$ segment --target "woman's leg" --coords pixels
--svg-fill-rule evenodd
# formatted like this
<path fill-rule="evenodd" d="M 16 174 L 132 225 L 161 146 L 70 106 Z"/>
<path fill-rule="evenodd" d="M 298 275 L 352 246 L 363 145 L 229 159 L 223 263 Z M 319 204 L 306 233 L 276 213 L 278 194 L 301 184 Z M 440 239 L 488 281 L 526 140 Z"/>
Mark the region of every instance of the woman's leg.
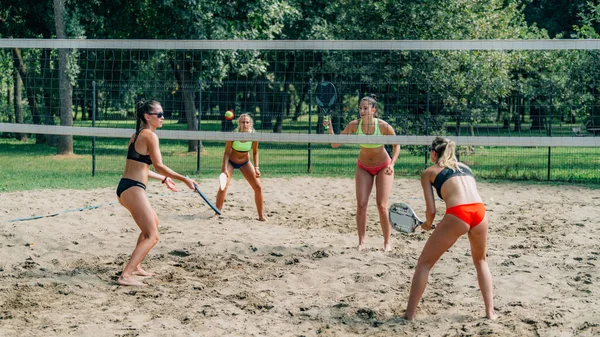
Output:
<path fill-rule="evenodd" d="M 132 276 L 138 267 L 149 252 L 159 240 L 157 217 L 150 205 L 145 190 L 137 187 L 132 187 L 122 193 L 120 202 L 129 210 L 136 223 L 142 232 L 139 238 L 136 246 L 129 261 L 125 266 L 120 277 L 117 281 L 118 284 L 123 285 L 143 286 L 145 284 L 133 278 Z"/>
<path fill-rule="evenodd" d="M 133 273 L 133 275 L 150 277 L 150 276 L 154 276 L 154 274 L 150 272 L 148 272 L 141 267 L 141 261 L 136 267 Z M 136 246 L 139 245 L 144 238 L 144 234 L 140 233 Z M 155 222 L 158 228 L 159 222 L 160 222 L 158 217 L 154 211 Z"/>
<path fill-rule="evenodd" d="M 226 167 L 227 175 L 228 175 L 226 184 L 224 189 L 222 190 L 219 188 L 217 193 L 215 206 L 220 210 L 222 211 L 222 209 L 225 199 L 227 191 L 228 188 L 231 180 L 234 169 L 228 162 L 227 164 L 227 169 Z"/>
<path fill-rule="evenodd" d="M 414 319 L 417 307 L 428 281 L 428 277 L 431 269 L 444 252 L 452 246 L 460 236 L 468 232 L 469 225 L 452 215 L 445 215 L 433 232 L 427 241 L 420 256 L 413 276 L 409 298 L 404 318 L 410 320 Z"/>
<path fill-rule="evenodd" d="M 367 213 L 367 208 L 370 194 L 373 186 L 374 178 L 371 174 L 357 165 L 355 175 L 355 183 L 357 206 L 356 223 L 359 241 L 358 250 L 362 252 L 365 248 Z"/>
<path fill-rule="evenodd" d="M 477 272 L 478 283 L 483 297 L 486 311 L 486 316 L 491 319 L 496 319 L 493 302 L 493 292 L 492 277 L 487 263 L 486 256 L 488 229 L 488 221 L 487 214 L 482 223 L 471 229 L 468 235 L 471 247 L 472 259 Z"/>
<path fill-rule="evenodd" d="M 255 202 L 258 214 L 258 219 L 261 221 L 266 221 L 263 211 L 264 205 L 264 199 L 262 191 L 262 186 L 260 180 L 256 177 L 255 170 L 253 164 L 249 162 L 249 163 L 240 168 L 242 174 L 248 182 L 254 191 L 255 198 Z"/>
<path fill-rule="evenodd" d="M 378 173 L 375 184 L 376 184 L 376 197 L 378 213 L 379 213 L 380 222 L 384 238 L 384 251 L 388 252 L 392 250 L 390 240 L 391 232 L 391 228 L 389 219 L 388 206 L 389 197 L 392 190 L 394 177 L 391 175 L 385 174 L 385 168 Z"/>

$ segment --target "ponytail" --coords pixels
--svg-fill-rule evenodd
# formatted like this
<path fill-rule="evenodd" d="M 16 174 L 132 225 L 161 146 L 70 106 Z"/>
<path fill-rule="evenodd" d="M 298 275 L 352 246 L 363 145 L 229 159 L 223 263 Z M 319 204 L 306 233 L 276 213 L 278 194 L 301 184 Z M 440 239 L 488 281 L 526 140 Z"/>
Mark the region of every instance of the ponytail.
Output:
<path fill-rule="evenodd" d="M 161 103 L 155 100 L 144 100 L 142 99 L 136 103 L 136 133 L 138 133 L 142 130 L 146 123 L 144 116 L 146 114 L 152 112 L 153 109 Z"/>
<path fill-rule="evenodd" d="M 450 169 L 454 171 L 461 171 L 458 165 L 458 161 L 455 154 L 456 148 L 455 142 L 443 137 L 436 137 L 432 144 L 431 149 L 437 153 L 438 157 L 436 164 L 441 167 Z"/>

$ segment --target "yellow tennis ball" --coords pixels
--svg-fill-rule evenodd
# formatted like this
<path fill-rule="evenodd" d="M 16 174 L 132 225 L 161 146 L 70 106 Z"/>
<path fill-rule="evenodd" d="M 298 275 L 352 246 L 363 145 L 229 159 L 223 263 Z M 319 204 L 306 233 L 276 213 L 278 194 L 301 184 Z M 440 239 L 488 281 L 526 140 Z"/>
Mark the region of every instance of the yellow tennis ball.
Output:
<path fill-rule="evenodd" d="M 229 110 L 227 111 L 226 111 L 225 115 L 225 119 L 231 121 L 234 117 L 234 115 L 233 111 Z"/>

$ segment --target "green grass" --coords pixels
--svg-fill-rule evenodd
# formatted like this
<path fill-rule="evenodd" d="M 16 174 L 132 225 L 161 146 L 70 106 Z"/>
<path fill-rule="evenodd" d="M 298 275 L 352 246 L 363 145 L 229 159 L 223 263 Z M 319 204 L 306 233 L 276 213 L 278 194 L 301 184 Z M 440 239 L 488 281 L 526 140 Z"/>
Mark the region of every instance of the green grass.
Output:
<path fill-rule="evenodd" d="M 91 138 L 74 136 L 74 157 L 56 156 L 56 148 L 41 144 L 36 144 L 34 139 L 24 142 L 0 137 L 0 192 L 40 189 L 52 189 L 61 188 L 84 189 L 104 187 L 116 187 L 123 170 L 125 162 L 127 139 L 97 138 L 96 176 L 92 176 Z M 470 165 L 479 179 L 539 182 L 548 181 L 548 147 L 473 147 L 460 149 L 460 160 Z M 600 186 L 600 148 L 569 148 L 552 148 L 550 182 L 582 183 Z M 187 174 L 197 179 L 216 178 L 220 170 L 225 142 L 205 141 L 200 158 L 200 174 L 196 171 L 197 154 L 187 152 L 187 141 L 161 140 L 161 150 L 165 164 L 183 174 Z M 308 175 L 308 144 L 260 143 L 260 166 L 264 177 L 280 177 Z M 334 150 L 327 144 L 311 144 L 311 176 L 353 177 L 359 149 L 357 145 L 346 145 Z M 424 147 L 404 146 L 396 165 L 396 176 L 417 178 L 425 166 L 425 153 L 419 152 Z M 236 178 L 242 177 L 236 172 Z"/>

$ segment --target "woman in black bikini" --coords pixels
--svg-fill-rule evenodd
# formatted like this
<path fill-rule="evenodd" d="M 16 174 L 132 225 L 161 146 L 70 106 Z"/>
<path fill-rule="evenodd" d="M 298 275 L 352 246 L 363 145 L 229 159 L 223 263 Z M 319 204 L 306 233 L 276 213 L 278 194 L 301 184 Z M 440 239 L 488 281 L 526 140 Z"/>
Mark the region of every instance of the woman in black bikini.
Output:
<path fill-rule="evenodd" d="M 224 190 L 219 189 L 216 199 L 216 207 L 221 210 L 225 200 L 226 194 L 234 169 L 239 169 L 242 174 L 254 190 L 256 204 L 258 215 L 258 220 L 262 221 L 266 221 L 263 212 L 264 200 L 262 190 L 262 186 L 259 179 L 261 175 L 258 164 L 259 160 L 258 151 L 258 142 L 244 141 L 227 141 L 223 157 L 222 167 L 221 171 L 227 175 L 227 180 Z M 242 114 L 238 119 L 238 132 L 253 132 L 253 121 L 249 114 Z M 252 151 L 254 165 L 250 160 L 249 151 Z"/>
<path fill-rule="evenodd" d="M 141 230 L 136 246 L 129 261 L 125 266 L 117 281 L 118 285 L 135 286 L 145 286 L 143 282 L 136 280 L 132 275 L 145 276 L 153 275 L 141 268 L 141 262 L 159 240 L 158 226 L 159 222 L 156 212 L 152 209 L 145 191 L 148 178 L 160 180 L 172 191 L 177 191 L 173 179 L 184 182 L 190 189 L 194 190 L 195 181 L 179 174 L 163 164 L 159 144 L 159 139 L 155 133 L 156 129 L 161 127 L 164 119 L 163 109 L 157 100 L 139 101 L 136 106 L 136 132 L 131 138 L 129 143 L 126 164 L 122 178 L 119 183 L 117 190 L 118 201 L 128 210 Z M 148 169 L 152 164 L 159 174 Z"/>

